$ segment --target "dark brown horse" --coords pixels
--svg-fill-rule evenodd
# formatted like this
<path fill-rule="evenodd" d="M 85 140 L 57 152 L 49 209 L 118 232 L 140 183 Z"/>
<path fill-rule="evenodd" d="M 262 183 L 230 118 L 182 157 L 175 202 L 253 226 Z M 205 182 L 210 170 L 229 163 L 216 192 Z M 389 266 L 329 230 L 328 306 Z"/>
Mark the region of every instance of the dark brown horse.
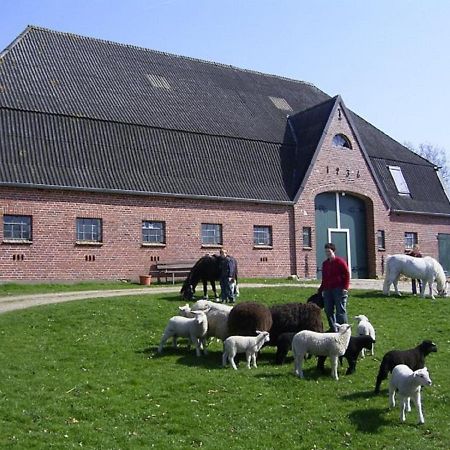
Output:
<path fill-rule="evenodd" d="M 210 282 L 215 298 L 218 297 L 215 284 L 216 280 L 220 280 L 220 276 L 222 271 L 223 265 L 227 263 L 225 257 L 218 255 L 207 255 L 202 257 L 197 261 L 184 282 L 180 292 L 185 300 L 191 301 L 194 296 L 196 287 L 200 281 L 202 281 L 204 298 L 207 298 L 207 283 Z M 235 265 L 236 271 L 233 278 L 237 281 L 237 261 Z M 233 257 L 229 256 L 227 257 L 231 258 Z"/>

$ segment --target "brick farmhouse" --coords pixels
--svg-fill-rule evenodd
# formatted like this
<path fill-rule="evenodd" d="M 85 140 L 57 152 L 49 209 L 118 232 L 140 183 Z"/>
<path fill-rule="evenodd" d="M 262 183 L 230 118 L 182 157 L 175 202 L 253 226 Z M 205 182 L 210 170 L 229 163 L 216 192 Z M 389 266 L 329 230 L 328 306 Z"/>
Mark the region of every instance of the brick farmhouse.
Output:
<path fill-rule="evenodd" d="M 337 244 L 339 253 L 348 259 L 354 278 L 382 277 L 386 255 L 405 251 L 418 241 L 423 253 L 437 258 L 450 271 L 450 203 L 439 175 L 439 167 L 413 153 L 346 107 L 341 96 L 331 97 L 309 83 L 131 46 L 29 26 L 0 55 L 0 280 L 135 279 L 154 270 L 156 262 L 195 259 L 224 247 L 238 259 L 241 277 L 285 277 L 293 273 L 302 278 L 319 278 L 324 244 L 330 240 Z"/>

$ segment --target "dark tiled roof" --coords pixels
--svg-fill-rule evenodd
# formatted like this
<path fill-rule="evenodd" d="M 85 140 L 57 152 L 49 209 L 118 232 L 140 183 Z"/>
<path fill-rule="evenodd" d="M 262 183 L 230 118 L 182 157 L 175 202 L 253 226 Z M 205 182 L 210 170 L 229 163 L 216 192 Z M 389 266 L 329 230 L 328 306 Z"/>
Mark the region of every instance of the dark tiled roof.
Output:
<path fill-rule="evenodd" d="M 284 98 L 295 112 L 304 110 L 329 97 L 310 84 L 221 65 L 162 53 L 145 49 L 31 27 L 28 32 L 12 46 L 0 68 L 2 91 L 0 98 L 1 105 L 7 107 L 92 118 L 164 128 L 274 142 L 283 142 L 287 112 L 276 107 L 268 96 Z M 148 75 L 163 77 L 171 89 L 153 87 Z"/>
<path fill-rule="evenodd" d="M 288 168 L 293 166 L 294 147 L 280 144 L 180 132 L 133 125 L 56 115 L 0 109 L 0 179 L 2 183 L 74 187 L 78 188 L 108 190 L 233 198 L 241 198 L 262 201 L 290 201 L 288 194 L 292 189 L 291 180 L 285 178 Z M 205 182 L 205 173 L 212 174 L 213 180 Z"/>
<path fill-rule="evenodd" d="M 29 27 L 2 55 L 0 67 L 0 107 L 2 111 L 0 183 L 38 185 L 210 197 L 248 199 L 273 202 L 293 200 L 312 159 L 335 101 L 311 84 L 194 59 L 33 27 Z M 449 205 L 430 163 L 419 157 L 353 113 L 349 113 L 366 152 L 373 164 L 376 175 L 393 208 L 422 212 L 448 212 Z M 421 181 L 413 176 L 408 182 L 415 194 L 412 199 L 398 198 L 385 164 L 380 160 L 402 163 L 405 171 L 410 164 L 434 179 L 426 185 L 434 205 L 423 198 Z"/>

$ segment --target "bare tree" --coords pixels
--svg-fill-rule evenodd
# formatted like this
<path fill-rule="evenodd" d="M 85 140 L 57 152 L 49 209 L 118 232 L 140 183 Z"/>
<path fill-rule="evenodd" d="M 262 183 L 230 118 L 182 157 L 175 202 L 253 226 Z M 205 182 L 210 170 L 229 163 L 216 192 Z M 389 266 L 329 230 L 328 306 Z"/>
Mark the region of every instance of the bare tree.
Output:
<path fill-rule="evenodd" d="M 446 152 L 444 148 L 436 146 L 432 144 L 428 143 L 421 143 L 417 146 L 415 146 L 410 142 L 405 142 L 403 145 L 415 153 L 421 156 L 436 165 L 439 169 L 439 173 L 441 177 L 447 188 L 450 190 L 450 168 L 448 160 L 447 162 Z"/>

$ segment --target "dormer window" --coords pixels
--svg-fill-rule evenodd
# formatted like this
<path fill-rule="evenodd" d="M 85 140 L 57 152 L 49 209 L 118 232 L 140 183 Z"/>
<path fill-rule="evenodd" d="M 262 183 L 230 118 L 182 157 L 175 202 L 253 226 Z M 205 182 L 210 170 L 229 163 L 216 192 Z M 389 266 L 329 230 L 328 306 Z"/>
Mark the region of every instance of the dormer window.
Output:
<path fill-rule="evenodd" d="M 334 147 L 342 147 L 350 149 L 352 148 L 350 141 L 344 134 L 336 134 L 333 138 L 332 143 Z"/>
<path fill-rule="evenodd" d="M 402 172 L 401 168 L 398 166 L 388 166 L 388 168 L 394 181 L 396 187 L 399 195 L 406 195 L 410 196 L 410 191 L 407 184 Z"/>

